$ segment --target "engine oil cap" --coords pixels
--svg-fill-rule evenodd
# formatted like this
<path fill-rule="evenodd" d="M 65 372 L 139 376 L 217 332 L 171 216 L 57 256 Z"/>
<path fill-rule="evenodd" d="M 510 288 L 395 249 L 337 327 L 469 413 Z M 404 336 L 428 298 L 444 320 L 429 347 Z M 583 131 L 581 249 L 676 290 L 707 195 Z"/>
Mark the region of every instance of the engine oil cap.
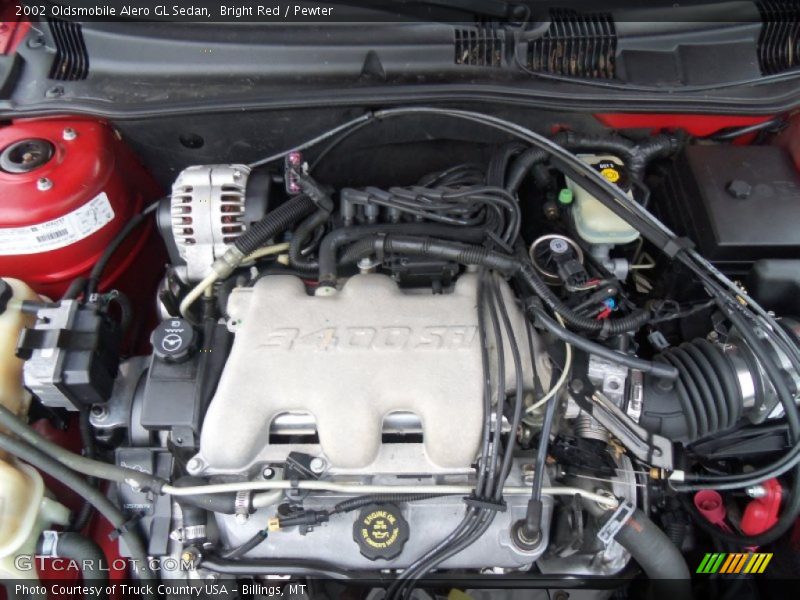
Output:
<path fill-rule="evenodd" d="M 397 557 L 401 552 L 409 537 L 409 525 L 403 517 L 399 508 L 392 504 L 372 504 L 362 509 L 354 523 L 353 535 L 362 555 L 371 560 L 388 560 Z"/>
<path fill-rule="evenodd" d="M 163 320 L 153 332 L 150 339 L 154 354 L 159 358 L 167 362 L 176 363 L 182 362 L 191 356 L 197 344 L 197 336 L 195 330 L 187 320 L 178 318 Z"/>

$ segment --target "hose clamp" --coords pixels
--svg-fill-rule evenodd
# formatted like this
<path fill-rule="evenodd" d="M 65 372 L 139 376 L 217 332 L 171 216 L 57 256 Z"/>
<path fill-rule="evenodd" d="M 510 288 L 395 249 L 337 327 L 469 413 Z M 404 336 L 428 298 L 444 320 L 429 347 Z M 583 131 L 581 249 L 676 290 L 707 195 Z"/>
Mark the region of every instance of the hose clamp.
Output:
<path fill-rule="evenodd" d="M 41 552 L 41 556 L 52 558 L 58 558 L 57 548 L 59 536 L 58 531 L 48 530 L 42 531 Z"/>
<path fill-rule="evenodd" d="M 241 490 L 236 493 L 234 505 L 234 513 L 238 523 L 244 523 L 249 517 L 251 502 L 250 500 L 251 492 L 247 490 Z"/>
<path fill-rule="evenodd" d="M 192 525 L 184 527 L 181 532 L 182 536 L 182 541 L 190 541 L 195 540 L 202 539 L 206 537 L 206 525 L 200 524 L 198 525 Z"/>
<path fill-rule="evenodd" d="M 627 501 L 621 502 L 610 518 L 606 522 L 597 533 L 597 537 L 603 544 L 608 545 L 615 538 L 617 534 L 625 524 L 631 517 L 636 509 L 634 504 L 626 500 Z"/>

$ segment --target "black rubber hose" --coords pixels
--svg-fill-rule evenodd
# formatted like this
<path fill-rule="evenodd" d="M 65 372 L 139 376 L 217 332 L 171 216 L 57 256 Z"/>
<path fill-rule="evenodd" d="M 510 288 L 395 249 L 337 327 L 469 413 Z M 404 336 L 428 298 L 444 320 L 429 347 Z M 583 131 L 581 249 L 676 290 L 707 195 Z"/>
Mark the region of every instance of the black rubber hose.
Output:
<path fill-rule="evenodd" d="M 518 276 L 551 310 L 560 314 L 565 321 L 577 329 L 592 333 L 599 334 L 609 337 L 637 330 L 649 322 L 651 318 L 649 311 L 641 310 L 633 313 L 625 317 L 613 319 L 598 320 L 578 314 L 565 304 L 556 296 L 551 287 L 544 282 L 531 263 L 519 261 Z"/>
<path fill-rule="evenodd" d="M 702 137 L 716 141 L 732 141 L 738 137 L 750 134 L 769 130 L 773 133 L 779 131 L 787 125 L 785 117 L 779 116 L 763 122 L 740 127 L 728 128 L 724 128 L 712 134 Z"/>
<path fill-rule="evenodd" d="M 7 429 L 35 448 L 70 469 L 88 476 L 126 484 L 130 481 L 136 482 L 139 487 L 144 490 L 160 491 L 165 482 L 157 477 L 136 470 L 105 463 L 78 455 L 65 449 L 42 436 L 5 407 L 0 404 L 0 424 Z"/>
<path fill-rule="evenodd" d="M 72 281 L 67 289 L 63 295 L 61 299 L 64 300 L 74 300 L 78 298 L 85 290 L 87 282 L 87 279 L 83 277 L 78 277 Z"/>
<path fill-rule="evenodd" d="M 83 449 L 84 456 L 91 459 L 96 458 L 96 451 L 94 439 L 91 429 L 90 416 L 90 410 L 88 406 L 82 406 L 79 412 L 79 428 Z M 88 502 L 84 502 L 69 525 L 69 531 L 81 532 L 87 524 L 92 514 L 92 507 Z M 89 486 L 96 487 L 97 482 L 95 478 L 90 477 L 85 481 Z"/>
<path fill-rule="evenodd" d="M 617 135 L 612 136 L 583 134 L 571 131 L 558 133 L 552 138 L 554 142 L 573 152 L 590 151 L 601 151 L 608 152 L 623 159 L 633 181 L 641 181 L 645 169 L 648 163 L 656 158 L 670 155 L 681 147 L 682 142 L 679 137 L 671 135 L 661 135 L 653 136 L 639 143 Z M 511 167 L 506 188 L 513 193 L 518 189 L 524 178 L 534 165 L 548 159 L 550 153 L 538 147 L 531 147 L 520 155 Z"/>
<path fill-rule="evenodd" d="M 337 251 L 342 245 L 356 241 L 362 238 L 379 234 L 404 233 L 408 235 L 431 236 L 474 243 L 479 243 L 485 238 L 486 234 L 484 229 L 424 223 L 413 224 L 365 225 L 335 229 L 325 236 L 322 240 L 319 251 L 319 268 L 320 282 L 335 283 L 337 271 Z"/>
<path fill-rule="evenodd" d="M 352 260 L 372 254 L 380 256 L 392 253 L 431 257 L 467 265 L 479 265 L 510 275 L 516 275 L 554 311 L 559 313 L 565 320 L 576 328 L 608 337 L 637 330 L 651 319 L 650 312 L 640 311 L 619 319 L 598 321 L 578 314 L 562 302 L 539 276 L 530 263 L 477 246 L 451 242 L 439 239 L 386 235 L 373 235 L 360 242 L 356 248 L 347 252 L 347 257 Z M 337 242 L 331 241 L 334 231 L 323 239 L 320 251 L 320 285 L 335 287 L 337 275 L 335 259 L 335 250 Z M 645 361 L 638 363 L 648 365 L 649 372 L 669 373 L 668 378 L 673 379 L 677 378 L 677 371 Z M 348 234 L 338 234 L 344 241 Z M 336 231 L 349 231 L 345 229 Z"/>
<path fill-rule="evenodd" d="M 223 552 L 220 556 L 221 559 L 228 560 L 240 558 L 261 544 L 268 536 L 268 532 L 264 530 L 260 530 L 248 540 L 236 547 Z"/>
<path fill-rule="evenodd" d="M 528 172 L 536 165 L 546 160 L 551 155 L 547 151 L 537 147 L 530 147 L 522 153 L 519 156 L 513 163 L 508 175 L 505 189 L 511 193 L 516 193 L 521 185 Z"/>
<path fill-rule="evenodd" d="M 622 353 L 587 339 L 561 326 L 541 310 L 534 310 L 538 322 L 546 329 L 563 341 L 590 354 L 594 354 L 611 362 L 618 364 L 666 379 L 675 380 L 678 376 L 678 370 L 668 365 L 649 361 L 630 355 Z"/>
<path fill-rule="evenodd" d="M 92 584 L 92 588 L 96 593 L 87 595 L 87 597 L 103 600 L 108 597 L 106 586 L 109 580 L 107 560 L 100 546 L 91 539 L 75 532 L 58 533 L 57 541 L 51 553 L 46 556 L 55 556 L 73 561 L 81 571 L 83 582 Z M 37 545 L 37 554 L 44 556 L 43 540 L 41 537 Z"/>
<path fill-rule="evenodd" d="M 141 213 L 136 215 L 128 221 L 124 228 L 116 235 L 105 249 L 103 253 L 93 267 L 86 283 L 86 296 L 90 295 L 96 292 L 103 273 L 113 255 L 127 238 L 146 218 L 150 214 L 156 210 L 162 200 L 159 200 L 147 206 Z"/>
<path fill-rule="evenodd" d="M 513 157 L 522 153 L 527 149 L 524 143 L 517 141 L 513 141 L 503 145 L 492 156 L 487 169 L 486 178 L 486 184 L 492 186 L 501 187 L 505 187 L 505 183 L 506 175 L 510 161 Z"/>
<path fill-rule="evenodd" d="M 658 158 L 664 158 L 678 151 L 683 146 L 683 139 L 677 135 L 667 134 L 663 134 L 649 137 L 642 142 L 635 144 L 633 156 L 631 158 L 631 162 L 627 165 L 631 176 L 633 180 L 641 181 L 648 163 Z"/>
<path fill-rule="evenodd" d="M 269 575 L 284 575 L 308 577 L 322 579 L 346 580 L 351 578 L 353 574 L 334 565 L 320 562 L 297 559 L 287 559 L 273 558 L 260 560 L 256 559 L 230 560 L 214 557 L 208 557 L 203 559 L 199 566 L 212 572 L 230 575 L 239 575 L 249 577 Z"/>
<path fill-rule="evenodd" d="M 319 268 L 318 261 L 308 258 L 302 255 L 302 250 L 306 242 L 317 228 L 323 226 L 327 221 L 330 215 L 330 211 L 320 208 L 300 223 L 293 233 L 290 243 L 288 253 L 290 266 L 300 272 L 308 274 L 316 274 Z"/>
<path fill-rule="evenodd" d="M 88 485 L 84 480 L 54 459 L 35 448 L 29 446 L 22 441 L 0 434 L 0 448 L 45 473 L 83 497 L 116 528 L 126 545 L 138 573 L 142 580 L 149 582 L 156 580 L 150 569 L 146 548 L 135 530 L 127 527 L 127 519 L 118 509 L 104 494 Z M 146 598 L 153 598 L 151 594 L 146 594 Z"/>
<path fill-rule="evenodd" d="M 184 505 L 191 506 L 211 512 L 227 514 L 235 514 L 235 508 L 236 492 L 228 492 L 230 493 L 210 494 L 195 494 L 178 497 L 179 504 Z M 174 481 L 173 485 L 176 487 L 184 487 L 201 486 L 207 483 L 204 479 L 190 476 L 184 476 Z M 252 513 L 252 505 L 248 510 Z"/>
<path fill-rule="evenodd" d="M 655 597 L 665 600 L 672 600 L 676 597 L 690 599 L 692 595 L 690 571 L 682 554 L 665 533 L 659 528 L 639 509 L 635 509 L 632 515 L 622 526 L 615 536 L 615 540 L 627 550 L 652 582 L 652 589 Z"/>
<path fill-rule="evenodd" d="M 394 504 L 418 501 L 445 496 L 445 494 L 431 493 L 426 494 L 404 493 L 388 493 L 384 494 L 376 494 L 352 498 L 336 504 L 330 512 L 330 514 L 350 512 L 371 504 L 389 503 Z"/>
<path fill-rule="evenodd" d="M 290 226 L 313 211 L 317 207 L 308 195 L 302 194 L 291 199 L 265 215 L 262 219 L 251 226 L 245 233 L 238 237 L 234 243 L 235 247 L 245 256 L 249 255 L 275 236 L 288 230 Z"/>

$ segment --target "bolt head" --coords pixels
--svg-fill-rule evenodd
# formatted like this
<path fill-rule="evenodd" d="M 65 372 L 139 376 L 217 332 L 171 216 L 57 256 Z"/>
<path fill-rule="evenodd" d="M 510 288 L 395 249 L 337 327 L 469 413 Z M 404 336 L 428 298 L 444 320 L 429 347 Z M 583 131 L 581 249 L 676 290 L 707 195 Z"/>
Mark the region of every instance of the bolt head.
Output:
<path fill-rule="evenodd" d="M 248 522 L 249 515 L 242 513 L 237 513 L 234 518 L 237 525 L 243 525 Z"/>
<path fill-rule="evenodd" d="M 275 475 L 275 470 L 271 467 L 265 467 L 262 471 L 261 475 L 263 479 L 267 480 L 272 479 Z"/>
<path fill-rule="evenodd" d="M 107 407 L 100 405 L 93 405 L 91 409 L 91 414 L 94 418 L 98 420 L 102 420 L 108 417 L 108 411 Z"/>
<path fill-rule="evenodd" d="M 65 91 L 64 87 L 59 85 L 60 86 L 55 86 L 48 88 L 45 92 L 45 97 L 51 99 L 60 97 L 64 95 Z"/>
<path fill-rule="evenodd" d="M 748 199 L 752 192 L 752 187 L 747 181 L 737 179 L 729 182 L 726 188 L 727 192 L 734 198 L 740 200 Z"/>
<path fill-rule="evenodd" d="M 42 177 L 37 180 L 37 189 L 40 191 L 46 191 L 50 190 L 53 186 L 53 182 L 49 178 Z"/>
<path fill-rule="evenodd" d="M 315 457 L 310 461 L 309 466 L 312 472 L 317 473 L 317 474 L 322 473 L 325 469 L 326 463 L 323 459 L 319 457 Z"/>
<path fill-rule="evenodd" d="M 190 472 L 195 472 L 199 471 L 202 467 L 202 462 L 197 458 L 193 458 L 188 461 L 186 469 Z"/>
<path fill-rule="evenodd" d="M 74 128 L 65 128 L 62 133 L 62 138 L 66 141 L 72 141 L 76 139 L 78 135 Z"/>

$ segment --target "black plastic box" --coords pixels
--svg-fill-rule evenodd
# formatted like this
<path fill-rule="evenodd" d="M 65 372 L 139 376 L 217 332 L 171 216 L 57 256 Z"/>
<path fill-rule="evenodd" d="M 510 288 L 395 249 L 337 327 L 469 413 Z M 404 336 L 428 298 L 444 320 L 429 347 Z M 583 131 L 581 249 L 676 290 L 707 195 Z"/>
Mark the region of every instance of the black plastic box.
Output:
<path fill-rule="evenodd" d="M 706 258 L 719 263 L 748 263 L 767 258 L 795 258 L 800 256 L 800 176 L 787 153 L 780 148 L 767 146 L 694 145 L 688 147 L 676 160 L 664 183 L 655 195 L 655 211 L 680 234 L 692 239 Z"/>

